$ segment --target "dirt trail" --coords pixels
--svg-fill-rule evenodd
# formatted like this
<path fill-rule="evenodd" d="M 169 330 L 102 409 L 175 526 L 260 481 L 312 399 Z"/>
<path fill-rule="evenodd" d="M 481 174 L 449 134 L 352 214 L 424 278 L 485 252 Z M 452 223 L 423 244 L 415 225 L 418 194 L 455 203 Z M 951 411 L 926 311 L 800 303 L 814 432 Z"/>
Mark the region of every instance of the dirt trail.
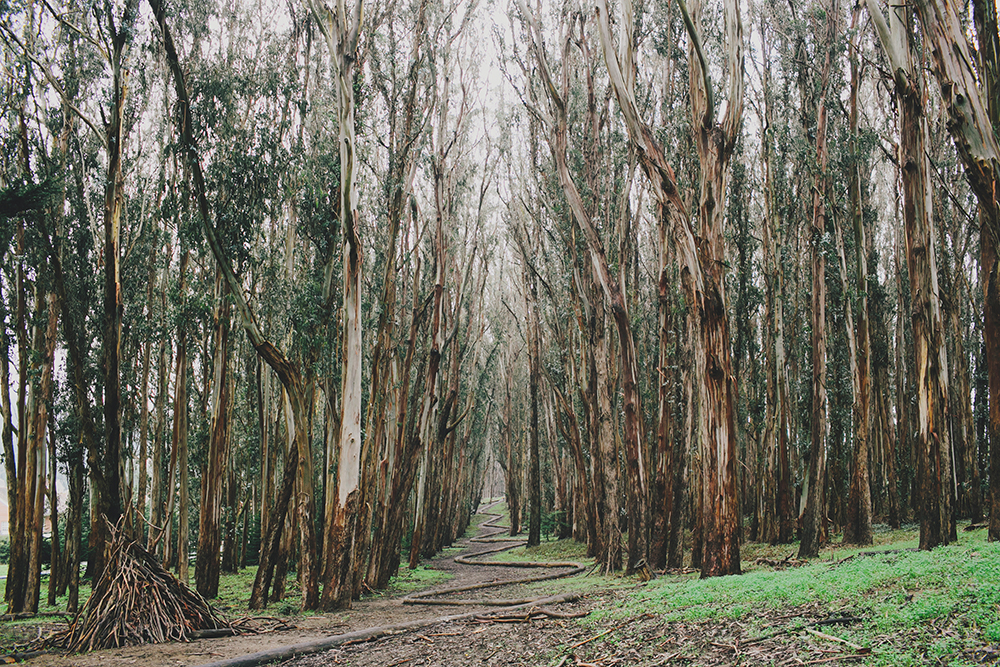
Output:
<path fill-rule="evenodd" d="M 393 626 L 409 622 L 431 620 L 450 615 L 484 612 L 502 605 L 516 604 L 531 596 L 524 591 L 523 583 L 576 574 L 584 569 L 577 563 L 557 563 L 553 572 L 525 577 L 522 563 L 497 565 L 478 564 L 476 560 L 493 553 L 523 544 L 523 540 L 496 539 L 505 530 L 493 525 L 500 516 L 494 514 L 481 528 L 477 537 L 461 539 L 454 545 L 462 549 L 458 556 L 439 557 L 429 562 L 428 567 L 455 575 L 447 583 L 407 597 L 385 597 L 355 602 L 351 610 L 306 616 L 292 621 L 295 628 L 262 634 L 123 648 L 72 656 L 45 655 L 32 659 L 29 664 L 35 667 L 102 667 L 132 665 L 155 667 L 174 667 L 180 665 L 202 665 L 268 650 L 320 640 L 328 637 L 379 626 Z M 480 509 L 480 513 L 489 514 L 490 505 Z"/>

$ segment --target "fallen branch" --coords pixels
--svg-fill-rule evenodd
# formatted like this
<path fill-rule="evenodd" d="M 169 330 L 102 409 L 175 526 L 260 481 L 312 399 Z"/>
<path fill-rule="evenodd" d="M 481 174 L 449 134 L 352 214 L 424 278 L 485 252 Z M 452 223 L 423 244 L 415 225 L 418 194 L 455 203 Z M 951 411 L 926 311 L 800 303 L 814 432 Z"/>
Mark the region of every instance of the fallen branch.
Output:
<path fill-rule="evenodd" d="M 804 665 L 812 665 L 844 660 L 857 660 L 862 659 L 863 655 L 839 655 L 837 656 L 814 660 L 802 663 Z"/>
<path fill-rule="evenodd" d="M 628 623 L 628 620 L 615 626 L 605 631 L 570 646 L 567 650 L 572 650 L 605 636 L 619 629 Z"/>
<path fill-rule="evenodd" d="M 525 622 L 536 619 L 548 618 L 563 619 L 571 619 L 580 618 L 589 615 L 589 611 L 570 613 L 561 613 L 549 609 L 531 608 L 527 614 L 515 614 L 490 615 L 480 614 L 476 616 L 476 620 L 480 622 Z"/>
<path fill-rule="evenodd" d="M 791 567 L 797 567 L 807 564 L 808 561 L 795 558 L 793 554 L 790 554 L 781 560 L 775 560 L 762 557 L 754 560 L 754 564 L 778 568 Z"/>
<path fill-rule="evenodd" d="M 864 621 L 864 618 L 852 616 L 844 616 L 842 617 L 830 617 L 826 619 L 806 624 L 810 627 L 830 625 L 847 624 L 856 623 Z"/>
<path fill-rule="evenodd" d="M 844 639 L 821 632 L 808 627 L 805 627 L 806 632 L 825 640 L 843 644 L 849 647 L 861 655 L 870 653 L 870 649 L 851 642 Z"/>
<path fill-rule="evenodd" d="M 32 618 L 46 618 L 50 617 L 65 618 L 70 618 L 74 616 L 72 613 L 59 611 L 38 613 L 24 611 L 26 612 L 18 612 L 11 614 L 6 614 L 0 615 L 0 622 L 7 622 Z"/>

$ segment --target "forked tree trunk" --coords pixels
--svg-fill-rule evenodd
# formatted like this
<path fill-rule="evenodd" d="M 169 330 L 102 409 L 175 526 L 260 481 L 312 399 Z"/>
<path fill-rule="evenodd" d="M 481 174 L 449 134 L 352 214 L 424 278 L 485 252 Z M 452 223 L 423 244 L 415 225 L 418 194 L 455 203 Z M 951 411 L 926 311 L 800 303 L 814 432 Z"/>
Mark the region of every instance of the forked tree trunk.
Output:
<path fill-rule="evenodd" d="M 917 494 L 919 499 L 920 547 L 925 550 L 949 542 L 951 537 L 951 473 L 948 416 L 947 362 L 944 325 L 940 306 L 933 232 L 931 224 L 932 205 L 931 196 L 928 123 L 924 110 L 925 97 L 921 69 L 915 58 L 905 5 L 895 6 L 890 13 L 888 25 L 874 0 L 869 0 L 868 5 L 882 44 L 893 70 L 899 114 L 900 135 L 899 160 L 903 185 L 903 208 L 907 261 L 910 285 L 918 413 L 917 456 Z"/>
<path fill-rule="evenodd" d="M 606 0 L 597 0 L 597 14 L 604 56 L 614 92 L 633 146 L 657 200 L 659 224 L 673 231 L 680 268 L 681 279 L 689 305 L 689 331 L 697 333 L 694 351 L 694 373 L 704 384 L 695 389 L 700 396 L 701 415 L 698 432 L 704 446 L 714 451 L 704 458 L 703 476 L 710 481 L 712 517 L 706 528 L 712 549 L 719 550 L 704 560 L 703 577 L 740 572 L 738 538 L 739 524 L 735 474 L 734 380 L 731 373 L 727 316 L 725 308 L 724 283 L 721 279 L 724 263 L 720 211 L 701 232 L 706 242 L 698 246 L 677 187 L 676 178 L 650 128 L 640 117 L 634 94 L 634 46 L 632 42 L 633 9 L 630 0 L 624 0 L 618 53 L 614 50 Z M 731 71 L 728 111 L 717 128 L 710 103 L 698 114 L 700 126 L 695 129 L 708 152 L 718 152 L 707 178 L 725 178 L 724 160 L 717 159 L 730 152 L 742 118 L 742 31 L 738 10 L 734 3 L 726 2 L 727 55 Z M 692 43 L 700 43 L 696 30 L 688 17 L 686 23 Z M 703 65 L 701 75 L 692 72 L 691 79 L 708 78 Z M 702 90 L 711 91 L 710 82 Z"/>
<path fill-rule="evenodd" d="M 702 577 L 741 573 L 739 543 L 740 516 L 737 492 L 735 403 L 736 389 L 732 366 L 724 268 L 725 260 L 724 198 L 730 177 L 730 163 L 741 129 L 743 105 L 743 33 L 738 2 L 730 0 L 725 3 L 725 40 L 729 73 L 728 108 L 719 124 L 715 121 L 713 96 L 699 36 L 701 0 L 694 0 L 691 17 L 685 17 L 689 33 L 689 62 L 693 125 L 701 168 L 699 219 L 701 228 L 698 252 L 704 283 L 700 344 L 695 353 L 695 367 L 704 382 L 703 414 L 699 422 L 702 428 L 702 514 L 704 547 Z"/>

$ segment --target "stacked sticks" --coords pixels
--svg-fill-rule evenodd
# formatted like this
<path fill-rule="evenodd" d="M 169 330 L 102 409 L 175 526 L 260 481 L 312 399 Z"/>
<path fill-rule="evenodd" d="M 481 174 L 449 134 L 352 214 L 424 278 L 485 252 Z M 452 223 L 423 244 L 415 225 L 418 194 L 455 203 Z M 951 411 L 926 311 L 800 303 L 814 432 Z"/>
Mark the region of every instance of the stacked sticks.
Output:
<path fill-rule="evenodd" d="M 98 649 L 190 639 L 198 631 L 228 628 L 229 624 L 197 593 L 179 581 L 139 544 L 129 539 L 123 530 L 116 528 L 112 532 L 109 558 L 103 575 L 81 612 L 66 630 L 49 638 L 46 645 L 72 652 L 83 652 Z"/>

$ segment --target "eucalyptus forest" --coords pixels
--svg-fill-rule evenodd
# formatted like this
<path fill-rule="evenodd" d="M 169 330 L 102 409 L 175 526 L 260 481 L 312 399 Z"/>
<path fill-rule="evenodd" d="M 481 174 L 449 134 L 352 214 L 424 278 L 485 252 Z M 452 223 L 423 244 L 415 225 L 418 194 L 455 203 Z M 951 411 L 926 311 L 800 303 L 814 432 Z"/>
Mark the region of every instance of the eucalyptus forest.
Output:
<path fill-rule="evenodd" d="M 958 522 L 988 523 L 989 540 L 1000 540 L 1000 48 L 996 0 L 788 0 L 328 0 L 0 0 L 0 245 L 0 388 L 9 531 L 8 613 L 37 611 L 43 594 L 78 612 L 81 582 L 115 576 L 119 535 L 211 601 L 225 572 L 256 571 L 248 606 L 257 610 L 297 589 L 304 610 L 341 610 L 457 541 L 486 497 L 505 498 L 512 534 L 578 540 L 601 572 L 630 575 L 692 566 L 703 578 L 742 573 L 741 548 L 750 543 L 795 544 L 799 558 L 815 558 L 830 540 L 868 546 L 876 526 L 918 523 L 920 549 L 958 541 Z"/>

